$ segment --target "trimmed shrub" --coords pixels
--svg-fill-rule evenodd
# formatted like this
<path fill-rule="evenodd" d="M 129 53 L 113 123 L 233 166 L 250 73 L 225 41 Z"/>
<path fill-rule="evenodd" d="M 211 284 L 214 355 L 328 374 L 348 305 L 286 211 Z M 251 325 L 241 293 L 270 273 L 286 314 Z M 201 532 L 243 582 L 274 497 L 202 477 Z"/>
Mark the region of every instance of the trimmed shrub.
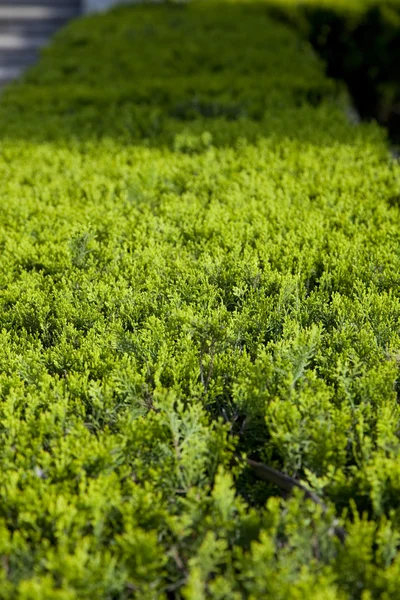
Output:
<path fill-rule="evenodd" d="M 389 154 L 384 133 L 374 124 L 351 126 L 345 117 L 346 91 L 324 75 L 324 64 L 294 31 L 270 18 L 267 5 L 205 2 L 188 5 L 126 7 L 77 21 L 61 32 L 24 79 L 5 90 L 0 106 L 1 144 L 0 401 L 0 599 L 204 599 L 395 598 L 399 595 L 399 429 L 398 380 L 400 339 L 399 166 Z M 289 475 L 323 498 L 326 508 L 306 498 L 300 489 L 283 500 L 278 488 L 256 478 L 244 459 L 246 455 Z M 338 519 L 347 532 L 344 544 L 335 533 Z"/>

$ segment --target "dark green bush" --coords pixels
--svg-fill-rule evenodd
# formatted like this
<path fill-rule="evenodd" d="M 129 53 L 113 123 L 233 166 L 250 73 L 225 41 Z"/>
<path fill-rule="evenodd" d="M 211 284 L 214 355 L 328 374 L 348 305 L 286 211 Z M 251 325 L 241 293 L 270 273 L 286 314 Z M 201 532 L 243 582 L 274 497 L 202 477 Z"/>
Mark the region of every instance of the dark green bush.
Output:
<path fill-rule="evenodd" d="M 396 143 L 400 143 L 400 79 L 398 67 L 400 60 L 400 3 L 396 0 L 384 0 L 377 2 L 373 0 L 355 0 L 351 2 L 340 0 L 328 0 L 324 2 L 309 2 L 305 0 L 298 2 L 279 0 L 271 6 L 272 13 L 282 20 L 291 23 L 307 37 L 326 63 L 328 75 L 345 81 L 350 91 L 356 107 L 362 118 L 367 119 L 373 118 L 388 128 L 392 139 Z"/>

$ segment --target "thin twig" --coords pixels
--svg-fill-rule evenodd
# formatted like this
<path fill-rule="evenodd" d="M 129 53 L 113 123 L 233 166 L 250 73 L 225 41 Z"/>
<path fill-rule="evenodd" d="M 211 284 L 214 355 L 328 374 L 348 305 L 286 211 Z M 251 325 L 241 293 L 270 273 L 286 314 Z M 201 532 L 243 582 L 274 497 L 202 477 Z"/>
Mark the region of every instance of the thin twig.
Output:
<path fill-rule="evenodd" d="M 205 391 L 207 392 L 210 381 L 212 376 L 214 364 L 215 352 L 215 342 L 213 341 L 211 345 L 210 352 L 210 354 L 211 358 L 207 377 L 206 382 Z"/>
<path fill-rule="evenodd" d="M 320 498 L 318 495 L 308 489 L 296 480 L 293 478 L 277 470 L 262 463 L 257 462 L 251 459 L 247 459 L 248 464 L 259 478 L 270 483 L 273 483 L 281 489 L 289 493 L 293 492 L 294 488 L 298 488 L 304 493 L 305 497 L 322 507 L 323 512 L 327 512 L 328 508 Z M 346 540 L 346 531 L 340 526 L 334 524 L 333 531 L 342 543 Z"/>
<path fill-rule="evenodd" d="M 204 373 L 204 367 L 203 362 L 204 350 L 202 346 L 199 359 L 200 373 L 200 379 L 206 393 L 207 393 L 209 384 L 212 376 L 214 364 L 215 352 L 215 343 L 216 342 L 212 341 L 210 349 L 210 357 L 211 357 L 207 375 L 205 378 Z"/>

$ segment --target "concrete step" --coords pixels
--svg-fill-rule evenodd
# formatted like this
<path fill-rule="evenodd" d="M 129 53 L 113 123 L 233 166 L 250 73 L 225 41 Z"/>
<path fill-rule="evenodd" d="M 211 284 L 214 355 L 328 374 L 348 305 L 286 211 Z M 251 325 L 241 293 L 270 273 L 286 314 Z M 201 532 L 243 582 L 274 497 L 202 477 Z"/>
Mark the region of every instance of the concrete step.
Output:
<path fill-rule="evenodd" d="M 0 20 L 9 21 L 37 21 L 39 20 L 46 21 L 54 19 L 69 19 L 84 14 L 85 11 L 78 5 L 65 4 L 47 5 L 42 4 L 26 5 L 2 4 L 2 0 L 0 0 Z"/>
<path fill-rule="evenodd" d="M 38 51 L 35 49 L 19 49 L 15 50 L 0 50 L 0 68 L 8 68 L 12 69 L 16 68 L 23 69 L 35 63 L 38 58 Z"/>
<path fill-rule="evenodd" d="M 0 20 L 17 21 L 23 20 L 24 21 L 31 20 L 36 21 L 41 20 L 45 21 L 53 19 L 67 19 L 79 14 L 79 6 L 67 4 L 65 5 L 20 5 L 14 4 L 3 5 L 0 0 Z"/>
<path fill-rule="evenodd" d="M 19 76 L 23 71 L 37 60 L 40 48 L 47 44 L 54 33 L 71 19 L 81 15 L 81 0 L 0 0 L 0 87 Z"/>
<path fill-rule="evenodd" d="M 46 45 L 49 41 L 49 37 L 43 35 L 37 36 L 30 35 L 30 36 L 14 34 L 12 35 L 0 35 L 0 67 L 5 68 L 24 68 L 31 65 L 37 60 L 39 49 Z"/>
<path fill-rule="evenodd" d="M 5 85 L 16 79 L 23 73 L 24 69 L 23 67 L 4 67 L 0 66 L 0 88 Z"/>
<path fill-rule="evenodd" d="M 44 36 L 4 35 L 0 35 L 0 67 L 9 68 L 24 68 L 34 63 L 38 56 L 38 50 L 48 42 L 48 38 Z"/>
<path fill-rule="evenodd" d="M 38 36 L 30 35 L 29 36 L 16 34 L 4 34 L 0 36 L 0 53 L 4 51 L 24 50 L 28 50 L 37 49 L 45 45 L 48 41 L 48 37 L 41 35 Z"/>
<path fill-rule="evenodd" d="M 0 6 L 0 36 L 4 34 L 31 34 L 36 35 L 40 34 L 50 36 L 71 19 L 79 15 L 78 11 L 74 8 L 68 7 L 59 7 L 55 6 L 51 7 L 41 6 Z"/>
<path fill-rule="evenodd" d="M 81 0 L 0 0 L 0 6 L 9 7 L 28 7 L 26 6 L 35 7 L 41 7 L 56 8 L 60 7 L 74 9 L 80 11 L 82 4 Z"/>
<path fill-rule="evenodd" d="M 62 19 L 58 20 L 54 19 L 46 21 L 36 20 L 22 21 L 2 21 L 0 18 L 0 37 L 4 36 L 4 35 L 42 36 L 49 38 L 59 29 L 65 25 L 70 19 Z"/>

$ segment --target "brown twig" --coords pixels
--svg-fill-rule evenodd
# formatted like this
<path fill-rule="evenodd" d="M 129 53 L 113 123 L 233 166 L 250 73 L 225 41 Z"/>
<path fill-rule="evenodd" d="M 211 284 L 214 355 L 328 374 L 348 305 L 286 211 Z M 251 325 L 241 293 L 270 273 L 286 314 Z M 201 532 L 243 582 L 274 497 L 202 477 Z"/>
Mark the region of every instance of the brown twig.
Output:
<path fill-rule="evenodd" d="M 202 383 L 206 394 L 207 393 L 208 387 L 212 376 L 214 364 L 215 352 L 215 343 L 216 342 L 212 341 L 210 349 L 210 362 L 208 370 L 206 377 L 204 375 L 204 367 L 203 363 L 204 349 L 202 346 L 199 359 L 200 373 L 201 384 Z"/>
<path fill-rule="evenodd" d="M 262 463 L 257 462 L 251 459 L 247 459 L 248 464 L 259 478 L 275 485 L 281 489 L 289 493 L 293 492 L 294 488 L 298 488 L 304 493 L 305 497 L 311 500 L 315 503 L 321 506 L 324 513 L 328 510 L 327 506 L 322 501 L 317 494 L 309 490 L 295 479 L 277 470 Z M 342 526 L 334 525 L 333 530 L 335 534 L 342 543 L 344 543 L 347 534 Z"/>

